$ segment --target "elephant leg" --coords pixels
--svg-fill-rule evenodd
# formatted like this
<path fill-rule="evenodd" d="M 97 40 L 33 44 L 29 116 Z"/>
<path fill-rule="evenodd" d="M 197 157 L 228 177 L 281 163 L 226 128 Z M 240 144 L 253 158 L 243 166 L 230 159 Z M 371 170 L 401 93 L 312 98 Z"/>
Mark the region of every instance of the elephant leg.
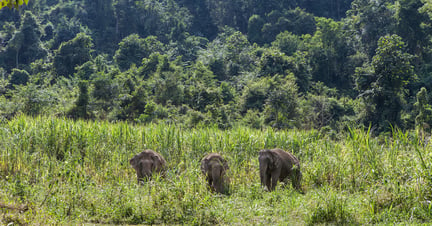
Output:
<path fill-rule="evenodd" d="M 260 173 L 261 184 L 262 186 L 266 186 L 268 190 L 269 188 L 270 190 L 271 174 L 266 170 L 261 170 Z"/>
<path fill-rule="evenodd" d="M 265 181 L 265 185 L 270 192 L 271 190 L 271 185 L 272 179 L 271 174 L 269 174 L 265 173 L 267 174 L 266 177 Z"/>
<path fill-rule="evenodd" d="M 281 169 L 276 169 L 276 170 L 272 172 L 271 179 L 271 186 L 270 191 L 273 191 L 275 188 L 280 177 L 281 171 Z"/>
<path fill-rule="evenodd" d="M 222 185 L 221 177 L 219 177 L 215 179 L 213 184 L 214 186 L 215 191 L 219 193 L 222 193 L 223 189 L 223 183 Z"/>
<path fill-rule="evenodd" d="M 264 177 L 265 172 L 261 172 L 260 170 L 260 177 L 261 185 L 264 186 L 266 185 L 265 176 Z"/>

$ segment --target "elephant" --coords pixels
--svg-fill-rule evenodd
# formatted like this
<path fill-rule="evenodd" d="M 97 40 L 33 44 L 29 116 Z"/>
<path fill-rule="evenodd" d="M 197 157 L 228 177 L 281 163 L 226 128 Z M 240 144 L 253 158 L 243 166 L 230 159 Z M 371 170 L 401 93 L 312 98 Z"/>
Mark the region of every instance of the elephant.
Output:
<path fill-rule="evenodd" d="M 259 166 L 261 183 L 264 187 L 265 185 L 269 191 L 273 191 L 275 188 L 278 180 L 282 182 L 287 178 L 291 180 L 293 187 L 302 193 L 301 186 L 302 172 L 301 174 L 299 160 L 292 154 L 276 147 L 275 149 L 264 149 L 259 151 Z"/>
<path fill-rule="evenodd" d="M 165 172 L 166 168 L 166 162 L 164 158 L 158 153 L 152 150 L 148 149 L 147 149 L 138 154 L 137 154 L 132 158 L 128 161 L 136 171 L 137 179 L 138 183 L 143 182 L 146 180 L 151 180 L 152 174 L 155 173 L 159 173 L 163 176 Z"/>
<path fill-rule="evenodd" d="M 201 169 L 202 173 L 206 176 L 206 179 L 208 183 L 208 185 L 212 191 L 216 191 L 218 193 L 223 193 L 224 189 L 224 179 L 226 171 L 229 169 L 227 161 L 219 154 L 217 153 L 211 153 L 207 155 L 201 160 Z"/>

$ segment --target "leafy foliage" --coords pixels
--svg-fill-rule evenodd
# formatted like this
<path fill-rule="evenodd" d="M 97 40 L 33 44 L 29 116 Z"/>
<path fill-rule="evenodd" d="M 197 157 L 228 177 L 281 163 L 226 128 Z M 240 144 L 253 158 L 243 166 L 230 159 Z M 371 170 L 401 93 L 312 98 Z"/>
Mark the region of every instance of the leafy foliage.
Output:
<path fill-rule="evenodd" d="M 375 123 L 381 126 L 386 123 L 390 123 L 396 125 L 400 125 L 400 111 L 402 110 L 403 94 L 403 90 L 406 84 L 411 80 L 415 79 L 415 74 L 412 66 L 410 62 L 413 56 L 403 51 L 404 45 L 402 38 L 396 35 L 391 36 L 384 36 L 379 39 L 376 54 L 373 58 L 371 67 L 372 71 L 372 75 L 366 75 L 371 81 L 370 85 L 364 84 L 359 84 L 359 87 L 364 87 L 368 89 L 362 91 L 361 89 L 363 98 L 370 104 L 376 108 L 369 113 L 376 115 L 375 116 Z M 358 71 L 359 78 L 363 76 L 360 71 Z"/>
<path fill-rule="evenodd" d="M 430 0 L 327 0 L 273 0 L 263 1 L 241 0 L 226 1 L 220 0 L 72 0 L 2 1 L 0 7 L 23 5 L 17 10 L 0 9 L 0 175 L 0 224 L 8 225 L 100 224 L 274 225 L 293 224 L 418 224 L 431 222 L 431 152 L 429 142 L 432 115 L 431 106 L 432 73 L 431 28 L 432 9 Z M 279 147 L 293 152 L 301 161 L 306 194 L 301 195 L 281 186 L 273 192 L 264 192 L 257 178 L 257 149 Z M 230 161 L 231 188 L 228 196 L 216 196 L 208 192 L 196 167 L 204 153 L 218 151 Z M 127 163 L 130 156 L 144 148 L 152 148 L 162 153 L 169 162 L 169 174 L 141 186 L 135 186 L 133 172 Z M 31 210 L 24 213 L 14 210 L 26 203 Z"/>
<path fill-rule="evenodd" d="M 3 58 L 7 71 L 13 68 L 23 68 L 28 69 L 27 65 L 37 59 L 45 58 L 48 54 L 46 50 L 42 45 L 41 40 L 40 40 L 42 32 L 36 17 L 34 14 L 27 10 L 21 20 L 21 25 L 13 35 L 7 43 L 5 51 L 0 53 L 0 58 Z"/>
<path fill-rule="evenodd" d="M 53 66 L 58 76 L 62 76 L 69 77 L 73 75 L 76 71 L 75 68 L 90 60 L 91 58 L 91 53 L 93 44 L 91 37 L 83 33 L 79 33 L 75 38 L 66 42 L 62 43 L 60 47 L 56 51 L 56 53 L 54 57 Z"/>
<path fill-rule="evenodd" d="M 19 10 L 0 10 L 0 65 L 2 69 L 0 91 L 4 105 L 0 114 L 7 118 L 20 113 L 67 115 L 74 118 L 88 118 L 114 121 L 125 120 L 140 123 L 176 122 L 191 126 L 211 125 L 227 128 L 248 122 L 255 128 L 315 128 L 334 133 L 351 124 L 371 125 L 379 131 L 389 131 L 391 127 L 413 129 L 420 109 L 415 97 L 422 87 L 432 89 L 430 58 L 430 7 L 428 1 L 414 0 L 386 1 L 352 0 L 335 0 L 323 2 L 306 0 L 261 2 L 248 0 L 224 1 L 166 0 L 151 1 L 111 0 L 84 0 L 62 1 L 31 1 Z M 48 106 L 24 107 L 28 92 L 35 87 L 40 87 L 54 97 L 48 100 L 42 95 L 37 102 Z M 427 121 L 429 111 L 423 111 L 421 118 Z M 85 111 L 77 111 L 80 106 L 86 106 Z M 77 101 L 80 96 L 87 101 Z"/>
<path fill-rule="evenodd" d="M 145 39 L 141 39 L 137 34 L 132 34 L 122 40 L 119 44 L 119 48 L 114 55 L 114 59 L 118 65 L 121 70 L 127 70 L 134 63 L 137 67 L 141 66 L 143 58 L 148 58 L 151 54 L 160 53 L 162 54 L 164 50 L 164 45 L 156 39 L 158 38 L 154 36 L 149 36 Z"/>
<path fill-rule="evenodd" d="M 413 105 L 415 105 L 418 111 L 418 114 L 415 119 L 416 126 L 420 128 L 421 129 L 426 129 L 430 128 L 430 124 L 432 123 L 432 117 L 431 119 L 432 113 L 432 109 L 429 103 L 426 88 L 422 87 L 420 91 L 417 94 L 417 102 Z"/>
<path fill-rule="evenodd" d="M 0 3 L 0 9 L 7 6 L 7 7 L 12 8 L 17 8 L 25 3 L 26 4 L 28 4 L 28 0 L 1 0 Z"/>

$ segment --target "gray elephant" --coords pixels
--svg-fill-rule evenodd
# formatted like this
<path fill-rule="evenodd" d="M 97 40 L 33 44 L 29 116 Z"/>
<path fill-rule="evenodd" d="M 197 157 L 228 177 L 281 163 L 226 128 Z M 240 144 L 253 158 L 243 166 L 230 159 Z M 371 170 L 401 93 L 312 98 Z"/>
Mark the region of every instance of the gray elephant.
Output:
<path fill-rule="evenodd" d="M 283 181 L 287 178 L 291 180 L 293 187 L 302 193 L 301 186 L 301 182 L 302 174 L 300 170 L 300 164 L 298 159 L 292 154 L 278 148 L 273 149 L 264 149 L 259 151 L 259 161 L 260 171 L 261 185 L 266 186 L 269 191 L 273 191 L 275 188 L 278 180 Z"/>
<path fill-rule="evenodd" d="M 211 153 L 204 157 L 201 161 L 201 170 L 202 172 L 206 177 L 208 184 L 212 191 L 215 191 L 219 193 L 223 193 L 224 189 L 224 179 L 226 171 L 229 169 L 227 161 L 219 154 L 215 153 Z"/>
<path fill-rule="evenodd" d="M 129 161 L 129 162 L 135 170 L 136 172 L 138 183 L 140 183 L 140 181 L 150 180 L 152 176 L 153 173 L 159 173 L 163 175 L 164 175 L 166 168 L 166 162 L 164 158 L 158 153 L 152 150 L 148 149 L 147 149 L 138 154 L 137 154 L 132 158 Z"/>

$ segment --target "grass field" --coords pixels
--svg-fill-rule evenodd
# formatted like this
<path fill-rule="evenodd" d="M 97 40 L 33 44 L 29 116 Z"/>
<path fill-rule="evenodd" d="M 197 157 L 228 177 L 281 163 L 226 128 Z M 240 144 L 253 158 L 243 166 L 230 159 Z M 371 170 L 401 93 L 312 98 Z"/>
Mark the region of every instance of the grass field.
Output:
<path fill-rule="evenodd" d="M 212 225 L 216 224 L 247 225 L 370 224 L 411 224 L 432 222 L 432 179 L 431 174 L 432 146 L 415 132 L 393 131 L 392 135 L 371 137 L 369 132 L 355 128 L 330 136 L 313 130 L 309 131 L 296 130 L 280 131 L 270 129 L 258 130 L 243 127 L 221 130 L 214 127 L 191 129 L 165 124 L 135 125 L 122 122 L 117 123 L 81 121 L 50 117 L 37 117 L 19 116 L 12 120 L 0 122 L 0 224 L 29 225 L 72 224 L 167 224 Z M 278 147 L 293 153 L 300 159 L 303 176 L 302 184 L 305 194 L 298 193 L 290 185 L 280 186 L 273 192 L 267 192 L 260 186 L 258 166 L 258 153 L 260 149 Z M 210 152 L 219 152 L 228 160 L 230 184 L 228 195 L 220 195 L 209 192 L 199 169 L 201 157 Z M 165 178 L 157 178 L 142 186 L 137 185 L 135 172 L 128 161 L 135 154 L 145 149 L 152 149 L 162 154 L 167 161 L 169 170 Z"/>

